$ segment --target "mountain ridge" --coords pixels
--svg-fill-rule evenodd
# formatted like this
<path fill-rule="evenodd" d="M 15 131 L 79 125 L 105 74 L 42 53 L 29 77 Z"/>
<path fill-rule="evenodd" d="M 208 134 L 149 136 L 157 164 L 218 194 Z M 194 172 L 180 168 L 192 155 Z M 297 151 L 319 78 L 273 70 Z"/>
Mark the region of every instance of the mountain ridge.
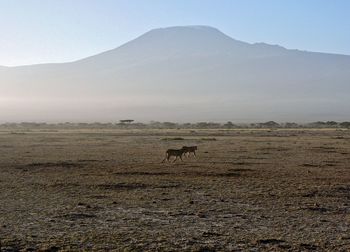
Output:
<path fill-rule="evenodd" d="M 0 82 L 3 90 L 0 96 L 0 105 L 8 108 L 1 111 L 5 118 L 22 118 L 33 114 L 33 118 L 66 118 L 69 111 L 76 111 L 76 119 L 97 118 L 104 116 L 109 119 L 113 116 L 171 120 L 185 118 L 203 120 L 213 118 L 219 120 L 233 120 L 237 118 L 265 119 L 292 118 L 308 118 L 312 120 L 334 120 L 338 118 L 347 118 L 350 113 L 343 109 L 350 106 L 347 97 L 350 93 L 349 83 L 350 79 L 350 56 L 293 50 L 279 46 L 262 43 L 251 44 L 233 39 L 216 29 L 203 26 L 177 27 L 154 29 L 119 47 L 96 55 L 72 62 L 64 63 L 54 63 L 4 68 L 0 68 Z M 324 114 L 333 115 L 334 118 L 324 118 Z M 152 118 L 155 114 L 160 118 Z M 87 108 L 91 113 L 84 112 Z"/>
<path fill-rule="evenodd" d="M 260 42 L 250 43 L 240 40 L 231 37 L 222 32 L 218 29 L 210 26 L 202 25 L 191 25 L 187 26 L 177 26 L 158 28 L 153 29 L 135 38 L 116 47 L 93 55 L 87 56 L 83 58 L 74 60 L 73 61 L 52 63 L 50 62 L 37 64 L 33 64 L 13 66 L 8 66 L 0 65 L 0 68 L 12 68 L 33 66 L 44 65 L 65 64 L 74 63 L 95 57 L 96 56 L 103 55 L 107 53 L 110 53 L 114 51 L 122 48 L 144 37 L 154 33 L 162 33 L 176 30 L 181 31 L 187 30 L 190 31 L 196 30 L 208 32 L 208 31 L 216 33 L 226 37 L 226 38 L 246 46 L 260 46 L 270 48 L 277 48 L 281 50 L 286 50 L 294 52 L 314 53 L 321 54 L 350 57 L 350 55 L 333 53 L 325 52 L 320 52 L 304 50 L 287 48 L 282 45 L 276 44 L 271 44 L 264 42 Z"/>

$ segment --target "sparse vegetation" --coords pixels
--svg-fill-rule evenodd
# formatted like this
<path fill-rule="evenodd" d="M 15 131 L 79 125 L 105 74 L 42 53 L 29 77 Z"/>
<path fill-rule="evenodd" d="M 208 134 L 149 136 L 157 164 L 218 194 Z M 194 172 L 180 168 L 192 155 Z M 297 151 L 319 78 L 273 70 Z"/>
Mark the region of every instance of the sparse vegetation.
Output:
<path fill-rule="evenodd" d="M 260 123 L 252 123 L 248 124 L 240 123 L 235 124 L 231 122 L 221 123 L 206 122 L 190 123 L 159 122 L 142 123 L 131 120 L 122 120 L 118 123 L 69 123 L 71 122 L 53 124 L 45 123 L 26 122 L 20 123 L 8 123 L 0 124 L 0 129 L 17 129 L 21 130 L 30 129 L 38 129 L 43 130 L 54 129 L 193 129 L 252 129 L 256 128 L 267 129 L 281 129 L 286 128 L 290 129 L 305 128 L 350 128 L 350 122 L 342 122 L 328 121 L 324 122 L 320 121 L 316 122 L 300 124 L 292 122 L 279 123 L 271 121 Z"/>
<path fill-rule="evenodd" d="M 346 128 L 350 128 L 350 122 L 343 122 L 339 124 L 341 127 Z"/>
<path fill-rule="evenodd" d="M 129 130 L 121 129 L 99 130 L 86 125 L 83 129 L 67 128 L 50 131 L 30 130 L 25 136 L 11 133 L 19 129 L 3 128 L 0 133 L 1 153 L 0 159 L 1 235 L 2 248 L 6 251 L 32 251 L 121 250 L 131 251 L 140 249 L 149 251 L 164 250 L 198 250 L 204 246 L 221 250 L 282 250 L 287 247 L 290 251 L 310 250 L 331 251 L 335 250 L 349 251 L 347 228 L 348 222 L 350 189 L 348 167 L 350 155 L 350 130 L 289 129 L 269 130 L 271 129 L 196 130 L 199 136 L 194 139 L 192 130 L 182 129 L 180 138 L 178 129 Z M 188 142 L 195 142 L 198 147 L 197 157 L 183 157 L 183 162 L 161 164 L 166 148 L 180 148 Z M 160 139 L 183 139 L 179 141 L 160 141 Z"/>
<path fill-rule="evenodd" d="M 186 140 L 184 138 L 180 137 L 174 137 L 170 138 L 166 137 L 168 138 L 162 138 L 163 141 L 179 141 Z"/>
<path fill-rule="evenodd" d="M 120 124 L 130 124 L 135 121 L 131 119 L 123 119 L 125 120 L 120 120 Z"/>
<path fill-rule="evenodd" d="M 201 138 L 202 141 L 215 141 L 218 139 L 214 138 Z"/>

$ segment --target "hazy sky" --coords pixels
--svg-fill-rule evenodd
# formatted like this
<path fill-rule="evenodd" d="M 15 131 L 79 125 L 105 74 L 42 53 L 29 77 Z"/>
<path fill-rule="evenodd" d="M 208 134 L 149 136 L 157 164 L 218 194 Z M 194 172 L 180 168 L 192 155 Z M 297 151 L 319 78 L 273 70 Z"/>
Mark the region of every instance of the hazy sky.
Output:
<path fill-rule="evenodd" d="M 63 62 L 75 60 L 114 48 L 132 39 L 153 28 L 182 25 L 192 25 L 197 24 L 214 26 L 234 38 L 249 42 L 266 42 L 272 44 L 279 44 L 289 48 L 313 51 L 330 52 L 350 55 L 350 0 L 309 0 L 305 1 L 289 0 L 0 0 L 0 65 L 18 65 L 51 62 Z"/>

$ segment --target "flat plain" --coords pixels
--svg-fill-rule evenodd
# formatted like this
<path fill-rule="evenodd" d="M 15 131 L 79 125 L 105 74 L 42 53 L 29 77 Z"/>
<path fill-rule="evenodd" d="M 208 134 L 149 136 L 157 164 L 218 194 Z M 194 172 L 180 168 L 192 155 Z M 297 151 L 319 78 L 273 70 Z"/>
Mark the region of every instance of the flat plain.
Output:
<path fill-rule="evenodd" d="M 0 134 L 0 251 L 238 251 L 350 251 L 350 130 L 340 129 L 280 129 L 276 130 L 248 129 L 220 130 L 149 130 L 113 129 L 29 130 L 1 129 Z M 167 148 L 180 148 L 184 145 L 198 145 L 197 157 L 185 157 L 183 162 L 161 163 Z"/>

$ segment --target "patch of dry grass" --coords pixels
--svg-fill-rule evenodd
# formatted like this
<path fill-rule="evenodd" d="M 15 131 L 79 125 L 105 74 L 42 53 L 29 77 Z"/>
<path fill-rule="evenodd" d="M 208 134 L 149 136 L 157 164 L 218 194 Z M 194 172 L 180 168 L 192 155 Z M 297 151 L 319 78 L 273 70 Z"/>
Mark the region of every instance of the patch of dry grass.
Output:
<path fill-rule="evenodd" d="M 2 251 L 32 250 L 67 251 L 87 250 L 144 251 L 167 251 L 171 250 L 208 251 L 257 250 L 261 251 L 282 250 L 306 251 L 310 250 L 349 251 L 350 200 L 350 131 L 322 130 L 233 130 L 229 131 L 211 130 L 117 130 L 90 130 L 24 131 L 16 135 L 9 129 L 0 132 L 0 238 Z M 197 157 L 184 158 L 184 162 L 160 164 L 166 149 L 179 147 L 196 143 L 199 147 Z M 182 138 L 180 144 L 176 141 L 159 141 L 165 138 L 173 139 Z M 217 139 L 212 141 L 202 139 Z"/>

